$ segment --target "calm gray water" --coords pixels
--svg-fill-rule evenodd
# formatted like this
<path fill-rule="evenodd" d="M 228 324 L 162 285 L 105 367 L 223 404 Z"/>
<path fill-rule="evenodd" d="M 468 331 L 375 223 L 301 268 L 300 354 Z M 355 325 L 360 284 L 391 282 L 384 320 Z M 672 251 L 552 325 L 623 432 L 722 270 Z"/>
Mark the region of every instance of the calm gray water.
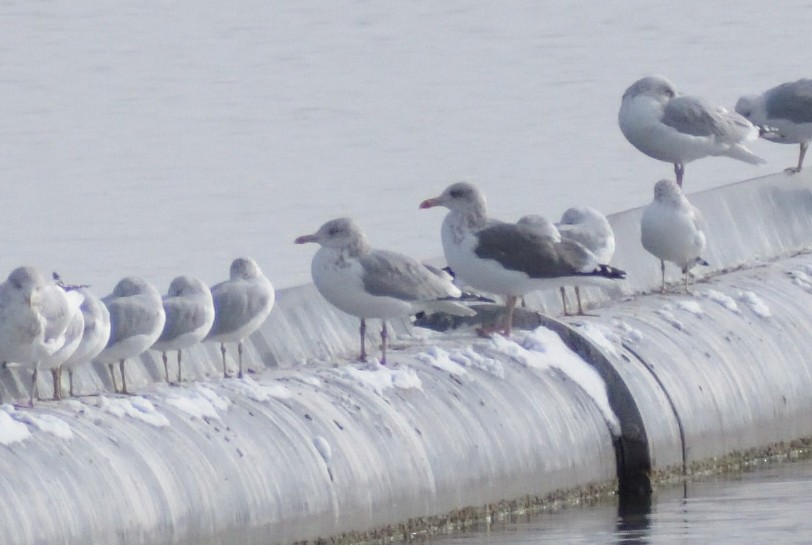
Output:
<path fill-rule="evenodd" d="M 418 203 L 459 178 L 474 180 L 484 188 L 495 216 L 511 220 L 532 212 L 557 218 L 568 205 L 588 204 L 608 213 L 647 203 L 656 180 L 672 174 L 672 166 L 646 158 L 625 141 L 615 123 L 621 95 L 630 82 L 650 73 L 667 74 L 681 89 L 730 106 L 743 93 L 759 92 L 781 82 L 809 75 L 809 33 L 812 5 L 803 0 L 789 0 L 769 9 L 761 0 L 631 0 L 622 4 L 524 0 L 498 2 L 421 0 L 402 2 L 266 0 L 145 2 L 3 0 L 0 4 L 0 178 L 2 182 L 0 277 L 23 262 L 60 272 L 68 282 L 90 284 L 103 295 L 124 275 L 140 274 L 164 290 L 173 276 L 190 273 L 210 283 L 223 279 L 233 256 L 253 255 L 277 287 L 307 282 L 313 249 L 293 245 L 292 240 L 336 216 L 353 215 L 369 232 L 372 243 L 424 258 L 440 255 L 440 211 L 418 211 Z M 796 162 L 797 149 L 758 141 L 752 148 L 771 162 L 763 168 L 716 157 L 688 165 L 685 188 L 694 191 L 777 171 Z"/>
<path fill-rule="evenodd" d="M 622 511 L 616 501 L 605 501 L 596 506 L 568 508 L 555 512 L 521 517 L 474 531 L 438 537 L 428 540 L 432 545 L 527 545 L 539 543 L 574 544 L 722 544 L 763 543 L 806 544 L 812 542 L 812 490 L 812 460 L 765 465 L 747 472 L 714 477 L 684 485 L 663 488 L 654 493 L 652 505 Z"/>

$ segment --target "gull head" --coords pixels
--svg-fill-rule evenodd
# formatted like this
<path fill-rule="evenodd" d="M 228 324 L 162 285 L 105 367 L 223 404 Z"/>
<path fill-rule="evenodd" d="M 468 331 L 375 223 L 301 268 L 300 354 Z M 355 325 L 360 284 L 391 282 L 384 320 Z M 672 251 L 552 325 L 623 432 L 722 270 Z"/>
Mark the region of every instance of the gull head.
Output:
<path fill-rule="evenodd" d="M 28 266 L 22 266 L 13 270 L 9 275 L 7 280 L 7 284 L 20 294 L 29 306 L 37 304 L 41 298 L 40 293 L 41 289 L 46 285 L 44 277 L 36 268 Z"/>
<path fill-rule="evenodd" d="M 649 76 L 640 79 L 627 88 L 623 95 L 623 100 L 632 99 L 642 96 L 651 98 L 664 103 L 678 95 L 673 84 L 666 78 L 662 76 Z"/>
<path fill-rule="evenodd" d="M 261 269 L 253 259 L 244 257 L 242 258 L 236 258 L 232 263 L 230 267 L 230 279 L 234 280 L 241 279 L 246 280 L 259 277 L 262 273 Z"/>
<path fill-rule="evenodd" d="M 469 209 L 484 210 L 485 206 L 485 198 L 475 185 L 467 182 L 458 182 L 449 186 L 437 197 L 424 200 L 420 205 L 421 210 L 437 206 L 444 206 L 452 210 L 465 210 Z"/>
<path fill-rule="evenodd" d="M 172 280 L 168 289 L 167 294 L 170 297 L 191 295 L 205 293 L 209 291 L 209 288 L 199 279 L 183 275 L 177 277 Z"/>
<path fill-rule="evenodd" d="M 561 236 L 559 231 L 551 221 L 541 215 L 532 214 L 524 216 L 518 220 L 517 224 L 531 228 L 544 236 L 549 238 L 557 242 L 561 242 Z"/>
<path fill-rule="evenodd" d="M 364 248 L 368 246 L 365 234 L 357 224 L 350 218 L 343 217 L 329 221 L 322 225 L 315 233 L 298 237 L 294 242 L 297 244 L 303 244 L 311 242 L 316 243 L 326 248 L 340 249 L 349 248 Z"/>
<path fill-rule="evenodd" d="M 770 128 L 765 127 L 767 114 L 766 113 L 765 102 L 763 96 L 753 95 L 747 95 L 739 98 L 735 106 L 735 112 L 748 120 L 762 130 L 762 136 L 764 136 L 763 131 Z"/>
<path fill-rule="evenodd" d="M 122 279 L 117 283 L 111 295 L 118 297 L 126 297 L 138 295 L 156 290 L 151 285 L 144 280 L 138 277 L 130 276 Z"/>
<path fill-rule="evenodd" d="M 655 184 L 654 189 L 654 200 L 658 202 L 665 203 L 674 202 L 679 203 L 684 198 L 681 189 L 675 181 L 670 179 L 662 179 Z"/>

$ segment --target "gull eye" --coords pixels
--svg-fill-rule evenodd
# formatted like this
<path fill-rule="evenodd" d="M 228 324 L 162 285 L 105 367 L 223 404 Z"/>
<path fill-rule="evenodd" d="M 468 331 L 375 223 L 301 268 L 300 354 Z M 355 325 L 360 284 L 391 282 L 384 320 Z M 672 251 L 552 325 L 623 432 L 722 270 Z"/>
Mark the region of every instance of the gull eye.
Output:
<path fill-rule="evenodd" d="M 331 236 L 334 236 L 338 234 L 340 231 L 341 230 L 337 227 L 332 227 L 328 230 L 328 234 Z"/>
<path fill-rule="evenodd" d="M 453 198 L 461 198 L 463 195 L 463 191 L 459 189 L 455 189 L 451 191 L 450 192 L 450 196 Z"/>

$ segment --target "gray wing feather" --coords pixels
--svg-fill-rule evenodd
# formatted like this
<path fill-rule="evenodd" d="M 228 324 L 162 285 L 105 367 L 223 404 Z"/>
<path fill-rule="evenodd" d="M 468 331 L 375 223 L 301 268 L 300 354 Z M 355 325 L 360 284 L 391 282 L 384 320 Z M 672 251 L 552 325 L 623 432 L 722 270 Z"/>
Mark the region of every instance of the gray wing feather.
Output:
<path fill-rule="evenodd" d="M 164 308 L 166 315 L 166 320 L 164 329 L 158 341 L 170 341 L 190 332 L 194 331 L 203 326 L 206 322 L 207 316 L 204 307 L 198 302 L 183 298 L 171 298 L 164 301 Z"/>
<path fill-rule="evenodd" d="M 694 136 L 716 136 L 732 143 L 738 142 L 747 136 L 752 129 L 752 125 L 742 116 L 734 112 L 729 112 L 723 109 L 712 105 L 700 98 L 688 96 L 680 96 L 669 101 L 664 110 L 662 122 L 682 133 Z"/>
<path fill-rule="evenodd" d="M 767 117 L 777 119 L 785 119 L 797 123 L 812 123 L 812 80 L 804 79 L 798 81 L 783 84 L 767 92 L 766 102 Z"/>
<path fill-rule="evenodd" d="M 211 290 L 215 308 L 215 318 L 209 336 L 226 334 L 236 331 L 268 305 L 269 299 L 269 293 L 256 283 L 226 281 L 214 286 Z"/>
<path fill-rule="evenodd" d="M 106 303 L 109 311 L 111 322 L 111 331 L 108 343 L 108 347 L 123 339 L 138 335 L 149 334 L 153 331 L 159 312 L 153 302 L 142 298 L 130 297 L 112 299 Z"/>
<path fill-rule="evenodd" d="M 579 272 L 580 259 L 574 245 L 584 249 L 580 244 L 571 241 L 558 243 L 529 227 L 513 224 L 499 224 L 478 232 L 479 242 L 475 250 L 476 255 L 482 258 L 495 260 L 507 269 L 521 271 L 533 278 L 550 278 L 575 274 Z"/>
<path fill-rule="evenodd" d="M 375 250 L 359 258 L 363 271 L 363 281 L 365 290 L 372 295 L 391 297 L 406 301 L 427 301 L 456 295 L 456 290 L 449 281 L 432 272 L 422 264 L 406 256 L 392 252 L 381 250 Z"/>

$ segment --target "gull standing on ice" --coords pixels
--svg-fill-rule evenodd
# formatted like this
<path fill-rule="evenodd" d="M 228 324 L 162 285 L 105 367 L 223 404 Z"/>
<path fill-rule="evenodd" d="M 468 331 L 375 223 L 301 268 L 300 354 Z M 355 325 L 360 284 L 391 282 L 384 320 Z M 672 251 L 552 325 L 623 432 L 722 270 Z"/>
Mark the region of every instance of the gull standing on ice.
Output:
<path fill-rule="evenodd" d="M 371 248 L 364 233 L 352 219 L 340 218 L 324 223 L 316 233 L 299 237 L 295 241 L 296 245 L 312 242 L 322 245 L 312 259 L 311 272 L 315 286 L 325 299 L 340 310 L 360 318 L 361 361 L 366 361 L 365 339 L 366 319 L 376 318 L 382 321 L 382 347 L 381 364 L 385 364 L 388 339 L 386 320 L 413 315 L 421 311 L 432 312 L 442 311 L 459 316 L 474 316 L 476 312 L 461 304 L 450 300 L 460 297 L 461 293 L 450 276 L 431 269 L 405 255 Z"/>
<path fill-rule="evenodd" d="M 796 167 L 790 167 L 785 170 L 790 173 L 797 173 L 801 171 L 806 152 L 812 137 L 812 80 L 802 79 L 797 81 L 785 83 L 766 91 L 761 95 L 742 96 L 735 106 L 736 111 L 761 129 L 761 137 L 772 142 L 788 144 L 800 144 L 799 160 Z"/>
<path fill-rule="evenodd" d="M 766 162 L 743 146 L 746 142 L 757 139 L 759 131 L 747 119 L 736 113 L 711 104 L 702 98 L 679 95 L 671 82 L 662 76 L 650 76 L 638 80 L 627 89 L 623 95 L 618 118 L 620 128 L 627 140 L 640 151 L 653 158 L 674 164 L 677 184 L 682 186 L 685 163 L 709 156 L 726 156 L 753 164 L 762 164 Z"/>
<path fill-rule="evenodd" d="M 213 299 L 209 287 L 198 279 L 186 276 L 178 276 L 171 281 L 167 294 L 162 298 L 166 319 L 162 334 L 151 348 L 161 352 L 167 384 L 169 381 L 167 351 L 177 350 L 178 376 L 178 384 L 182 379 L 181 362 L 183 349 L 198 343 L 204 339 L 211 329 L 215 316 Z"/>
<path fill-rule="evenodd" d="M 40 272 L 34 268 L 23 266 L 12 271 L 6 281 L 0 284 L 0 361 L 17 363 L 33 370 L 32 384 L 29 405 L 33 406 L 37 391 L 37 381 L 40 362 L 55 353 L 64 343 L 64 331 L 68 324 L 69 305 L 66 300 L 61 300 L 52 293 L 46 294 L 49 286 Z"/>
<path fill-rule="evenodd" d="M 107 345 L 95 359 L 108 364 L 114 391 L 117 391 L 114 369 L 114 363 L 119 362 L 122 385 L 121 393 L 128 393 L 126 384 L 125 363 L 126 359 L 139 356 L 151 347 L 161 334 L 166 320 L 160 294 L 154 286 L 140 278 L 134 277 L 126 277 L 117 283 L 112 293 L 102 299 L 109 312 L 111 329 Z"/>
<path fill-rule="evenodd" d="M 473 184 L 460 182 L 447 187 L 440 196 L 422 201 L 420 208 L 444 206 L 450 209 L 442 224 L 441 235 L 446 260 L 461 281 L 474 288 L 506 296 L 506 314 L 500 331 L 507 335 L 511 333 L 513 313 L 518 297 L 535 290 L 556 288 L 563 283 L 587 283 L 601 285 L 625 277 L 625 272 L 597 262 L 594 255 L 577 242 L 562 240 L 558 242 L 536 225 L 501 222 L 487 218 L 485 198 Z"/>
<path fill-rule="evenodd" d="M 564 212 L 559 223 L 555 226 L 563 240 L 570 240 L 581 244 L 594 255 L 598 263 L 609 264 L 614 254 L 615 248 L 615 240 L 613 231 L 606 217 L 595 208 L 586 207 L 572 207 Z M 580 285 L 576 282 L 575 290 L 578 307 L 578 315 L 584 315 L 580 295 Z M 567 311 L 565 293 L 565 286 L 560 287 L 565 316 Z"/>
<path fill-rule="evenodd" d="M 686 292 L 688 291 L 688 271 L 696 265 L 709 265 L 701 256 L 706 244 L 706 237 L 699 224 L 700 214 L 684 195 L 680 187 L 672 180 L 662 179 L 654 185 L 654 200 L 644 209 L 641 220 L 641 241 L 644 248 L 660 260 L 662 280 L 661 291 L 665 293 L 665 261 L 669 261 L 677 265 L 683 272 Z"/>
<path fill-rule="evenodd" d="M 97 357 L 107 344 L 110 336 L 111 327 L 109 311 L 102 301 L 86 287 L 82 286 L 75 289 L 65 288 L 70 292 L 80 293 L 83 298 L 80 308 L 82 314 L 84 327 L 78 347 L 68 359 L 62 364 L 61 369 L 67 370 L 69 379 L 69 394 L 72 398 L 75 394 L 73 375 L 76 369 L 80 366 L 88 363 Z"/>
<path fill-rule="evenodd" d="M 271 312 L 275 299 L 275 292 L 271 283 L 264 275 L 254 260 L 249 258 L 237 258 L 231 263 L 229 279 L 215 285 L 211 289 L 215 310 L 214 322 L 204 341 L 220 342 L 224 377 L 228 379 L 225 342 L 238 342 L 238 377 L 243 378 L 242 343 L 245 338 L 259 328 Z"/>

